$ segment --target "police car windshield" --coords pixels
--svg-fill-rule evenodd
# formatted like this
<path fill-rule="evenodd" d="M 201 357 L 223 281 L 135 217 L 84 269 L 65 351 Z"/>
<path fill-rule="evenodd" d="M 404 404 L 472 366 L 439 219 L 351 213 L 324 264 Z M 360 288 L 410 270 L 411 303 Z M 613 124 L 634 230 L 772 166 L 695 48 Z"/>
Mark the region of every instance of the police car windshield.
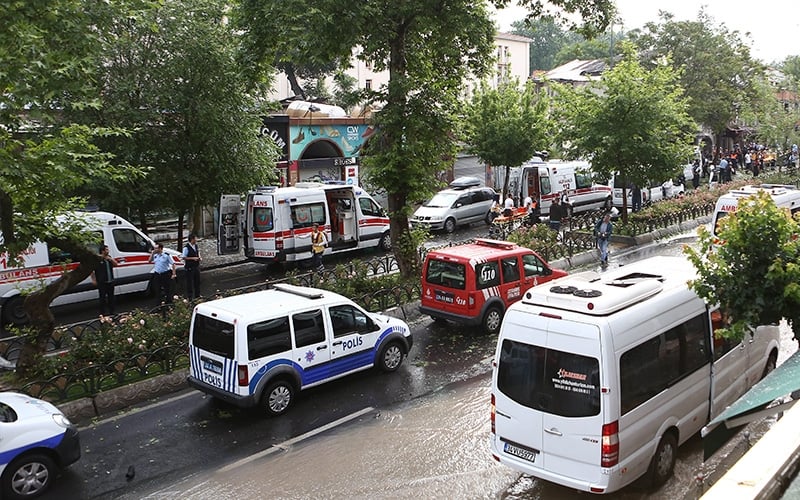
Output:
<path fill-rule="evenodd" d="M 451 207 L 460 194 L 458 193 L 443 193 L 445 192 L 437 194 L 430 200 L 423 205 L 427 207 L 438 208 L 447 208 Z"/>

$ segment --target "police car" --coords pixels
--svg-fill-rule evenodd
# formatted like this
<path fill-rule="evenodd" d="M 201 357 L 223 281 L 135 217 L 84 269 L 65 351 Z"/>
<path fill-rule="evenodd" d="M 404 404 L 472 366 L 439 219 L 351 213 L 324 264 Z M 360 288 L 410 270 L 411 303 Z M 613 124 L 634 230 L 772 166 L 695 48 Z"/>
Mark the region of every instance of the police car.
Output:
<path fill-rule="evenodd" d="M 194 310 L 190 330 L 190 373 L 187 383 L 199 390 L 240 407 L 260 406 L 270 415 L 280 415 L 290 407 L 297 392 L 375 366 L 388 373 L 397 370 L 412 346 L 411 329 L 402 320 L 368 312 L 345 297 L 326 290 L 282 284 L 277 284 L 268 290 L 234 296 L 198 304 Z"/>
<path fill-rule="evenodd" d="M 0 477 L 3 499 L 27 499 L 36 497 L 42 494 L 49 488 L 59 469 L 75 462 L 80 458 L 80 446 L 77 428 L 53 404 L 20 393 L 10 392 L 0 392 Z"/>

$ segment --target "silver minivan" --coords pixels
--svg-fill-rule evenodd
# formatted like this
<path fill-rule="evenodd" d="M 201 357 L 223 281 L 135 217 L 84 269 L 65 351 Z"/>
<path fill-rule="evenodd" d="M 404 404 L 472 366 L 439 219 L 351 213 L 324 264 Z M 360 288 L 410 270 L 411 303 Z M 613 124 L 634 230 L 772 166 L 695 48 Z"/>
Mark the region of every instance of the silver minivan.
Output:
<path fill-rule="evenodd" d="M 438 193 L 431 199 L 418 208 L 410 219 L 412 227 L 427 227 L 432 230 L 443 230 L 449 233 L 453 232 L 457 226 L 483 221 L 487 224 L 491 223 L 490 211 L 496 198 L 496 192 L 490 187 L 468 187 L 461 189 L 446 189 Z"/>

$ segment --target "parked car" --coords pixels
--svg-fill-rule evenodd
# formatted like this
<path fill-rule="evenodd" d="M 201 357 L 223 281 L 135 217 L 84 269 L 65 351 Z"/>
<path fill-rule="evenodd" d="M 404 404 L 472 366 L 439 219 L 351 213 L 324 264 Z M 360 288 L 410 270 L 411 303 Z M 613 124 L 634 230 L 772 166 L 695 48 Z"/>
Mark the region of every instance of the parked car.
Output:
<path fill-rule="evenodd" d="M 553 268 L 540 256 L 532 250 L 506 241 L 478 239 L 474 242 L 431 251 L 427 254 L 423 267 L 420 311 L 437 320 L 449 320 L 464 324 L 481 325 L 487 333 L 497 333 L 503 316 L 507 307 L 521 298 L 530 287 L 568 275 L 565 271 Z"/>
<path fill-rule="evenodd" d="M 28 499 L 39 496 L 48 490 L 60 469 L 77 461 L 80 457 L 80 446 L 77 428 L 51 403 L 17 392 L 0 392 L 0 481 L 2 485 L 2 498 L 7 500 Z"/>
<path fill-rule="evenodd" d="M 459 226 L 475 222 L 483 221 L 487 224 L 491 223 L 490 210 L 496 198 L 496 193 L 491 187 L 473 187 L 446 189 L 441 191 L 415 211 L 410 220 L 412 227 L 427 227 L 432 230 L 443 230 L 451 234 Z"/>

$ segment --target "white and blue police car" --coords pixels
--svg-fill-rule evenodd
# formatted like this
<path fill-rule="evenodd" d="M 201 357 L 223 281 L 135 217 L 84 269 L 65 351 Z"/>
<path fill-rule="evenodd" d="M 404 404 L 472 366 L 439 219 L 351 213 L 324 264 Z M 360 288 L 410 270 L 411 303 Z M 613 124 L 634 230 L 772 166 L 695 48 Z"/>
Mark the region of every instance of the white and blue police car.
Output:
<path fill-rule="evenodd" d="M 190 330 L 190 372 L 188 383 L 195 388 L 212 396 L 240 407 L 254 407 L 259 405 L 270 415 L 280 415 L 289 408 L 297 392 L 375 366 L 388 373 L 397 370 L 412 346 L 411 329 L 402 320 L 366 311 L 347 298 L 331 291 L 278 283 L 268 290 L 233 296 L 198 304 L 194 309 Z"/>
<path fill-rule="evenodd" d="M 0 480 L 2 484 L 2 498 L 6 500 L 29 499 L 41 495 L 49 488 L 59 469 L 76 462 L 80 457 L 80 447 L 77 427 L 72 424 L 57 407 L 48 402 L 15 392 L 0 392 Z"/>

